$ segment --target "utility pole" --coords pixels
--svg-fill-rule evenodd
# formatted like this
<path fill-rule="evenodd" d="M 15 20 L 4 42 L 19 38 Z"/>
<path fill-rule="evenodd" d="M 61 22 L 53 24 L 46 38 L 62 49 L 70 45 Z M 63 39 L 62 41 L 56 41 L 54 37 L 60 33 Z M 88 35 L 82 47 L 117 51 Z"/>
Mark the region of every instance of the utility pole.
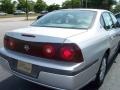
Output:
<path fill-rule="evenodd" d="M 71 0 L 72 6 L 73 9 L 73 0 Z"/>
<path fill-rule="evenodd" d="M 86 7 L 87 9 L 88 0 L 86 0 Z"/>
<path fill-rule="evenodd" d="M 28 0 L 26 0 L 26 20 L 28 20 Z"/>
<path fill-rule="evenodd" d="M 80 4 L 83 9 L 83 0 L 80 0 Z"/>
<path fill-rule="evenodd" d="M 72 3 L 71 2 L 72 6 L 71 4 L 72 8 L 73 8 L 73 0 L 71 1 Z"/>

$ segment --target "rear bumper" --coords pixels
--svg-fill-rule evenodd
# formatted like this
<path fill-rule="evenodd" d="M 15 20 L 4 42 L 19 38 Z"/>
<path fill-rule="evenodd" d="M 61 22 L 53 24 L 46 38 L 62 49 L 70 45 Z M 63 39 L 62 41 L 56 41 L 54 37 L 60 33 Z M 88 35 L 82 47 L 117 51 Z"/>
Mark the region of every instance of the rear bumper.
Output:
<path fill-rule="evenodd" d="M 11 63 L 7 60 L 11 58 L 9 57 L 5 57 L 2 55 L 0 55 L 0 62 L 3 68 L 19 77 L 35 83 L 45 86 L 52 88 L 59 89 L 75 90 L 79 88 L 81 88 L 87 84 L 94 79 L 95 79 L 95 73 L 94 73 L 96 68 L 97 68 L 97 62 L 92 65 L 88 68 L 87 68 L 81 72 L 75 75 L 62 75 L 57 73 L 57 74 L 55 73 L 47 72 L 43 70 L 40 71 L 37 77 L 32 77 L 28 75 L 26 75 L 22 73 L 16 71 L 11 68 L 10 64 Z M 91 74 L 92 71 L 94 74 Z"/>

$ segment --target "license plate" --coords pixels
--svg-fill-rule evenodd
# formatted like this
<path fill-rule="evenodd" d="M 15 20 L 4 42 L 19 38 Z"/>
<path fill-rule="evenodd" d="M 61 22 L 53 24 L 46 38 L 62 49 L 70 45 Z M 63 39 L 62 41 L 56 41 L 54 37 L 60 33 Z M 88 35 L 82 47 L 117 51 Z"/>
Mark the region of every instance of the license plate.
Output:
<path fill-rule="evenodd" d="M 19 61 L 18 61 L 17 65 L 17 69 L 24 72 L 29 73 L 33 72 L 32 71 L 32 64 L 27 63 Z"/>

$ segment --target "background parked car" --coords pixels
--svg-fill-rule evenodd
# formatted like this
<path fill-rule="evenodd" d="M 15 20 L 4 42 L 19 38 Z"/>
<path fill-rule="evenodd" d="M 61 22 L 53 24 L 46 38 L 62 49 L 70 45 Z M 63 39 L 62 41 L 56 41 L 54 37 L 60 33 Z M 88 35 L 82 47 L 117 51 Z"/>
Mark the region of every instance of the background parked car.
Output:
<path fill-rule="evenodd" d="M 21 10 L 16 10 L 14 13 L 14 15 L 21 15 L 25 14 L 25 12 Z"/>
<path fill-rule="evenodd" d="M 33 11 L 30 11 L 27 13 L 31 15 L 34 14 L 36 13 Z"/>
<path fill-rule="evenodd" d="M 41 14 L 45 14 L 49 12 L 47 11 L 43 10 L 45 11 L 41 11 Z"/>
<path fill-rule="evenodd" d="M 7 13 L 0 11 L 0 16 L 4 16 L 8 14 Z"/>

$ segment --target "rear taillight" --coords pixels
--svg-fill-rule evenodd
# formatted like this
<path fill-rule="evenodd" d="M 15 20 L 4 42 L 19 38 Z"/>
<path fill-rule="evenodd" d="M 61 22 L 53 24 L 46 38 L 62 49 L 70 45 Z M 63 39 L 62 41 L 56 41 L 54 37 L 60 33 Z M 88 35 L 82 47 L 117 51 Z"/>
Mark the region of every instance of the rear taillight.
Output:
<path fill-rule="evenodd" d="M 80 49 L 77 45 L 72 43 L 64 44 L 54 43 L 50 43 L 52 44 L 43 44 L 42 47 L 41 57 L 50 59 L 59 60 L 70 62 L 82 62 L 83 61 L 83 57 L 82 53 Z"/>
<path fill-rule="evenodd" d="M 43 45 L 42 49 L 42 53 L 44 57 L 46 57 L 50 58 L 54 57 L 55 53 L 55 47 L 51 44 L 46 44 L 44 45 Z"/>
<path fill-rule="evenodd" d="M 8 47 L 8 48 L 12 49 L 16 48 L 16 44 L 14 40 L 6 38 L 4 38 L 4 46 Z"/>
<path fill-rule="evenodd" d="M 12 50 L 13 49 L 16 47 L 16 44 L 14 40 L 9 40 L 9 48 L 10 46 Z"/>
<path fill-rule="evenodd" d="M 49 43 L 35 42 L 31 42 L 20 40 L 6 36 L 4 38 L 4 47 L 11 50 L 22 53 L 38 57 L 43 58 L 49 59 L 52 60 L 64 61 L 69 62 L 76 62 L 78 63 L 83 62 L 83 56 L 81 50 L 76 44 L 72 43 L 62 43 L 64 44 L 58 43 Z M 28 51 L 25 47 L 27 44 L 28 49 Z"/>
<path fill-rule="evenodd" d="M 72 47 L 70 47 L 64 46 L 66 47 L 62 47 L 60 51 L 60 57 L 65 60 L 67 61 L 71 61 L 73 58 L 74 60 L 75 52 Z"/>
<path fill-rule="evenodd" d="M 72 43 L 67 43 L 69 44 L 63 44 L 61 48 L 60 49 L 60 56 L 62 60 L 72 62 L 83 62 L 83 56 L 81 50 L 76 44 Z"/>

